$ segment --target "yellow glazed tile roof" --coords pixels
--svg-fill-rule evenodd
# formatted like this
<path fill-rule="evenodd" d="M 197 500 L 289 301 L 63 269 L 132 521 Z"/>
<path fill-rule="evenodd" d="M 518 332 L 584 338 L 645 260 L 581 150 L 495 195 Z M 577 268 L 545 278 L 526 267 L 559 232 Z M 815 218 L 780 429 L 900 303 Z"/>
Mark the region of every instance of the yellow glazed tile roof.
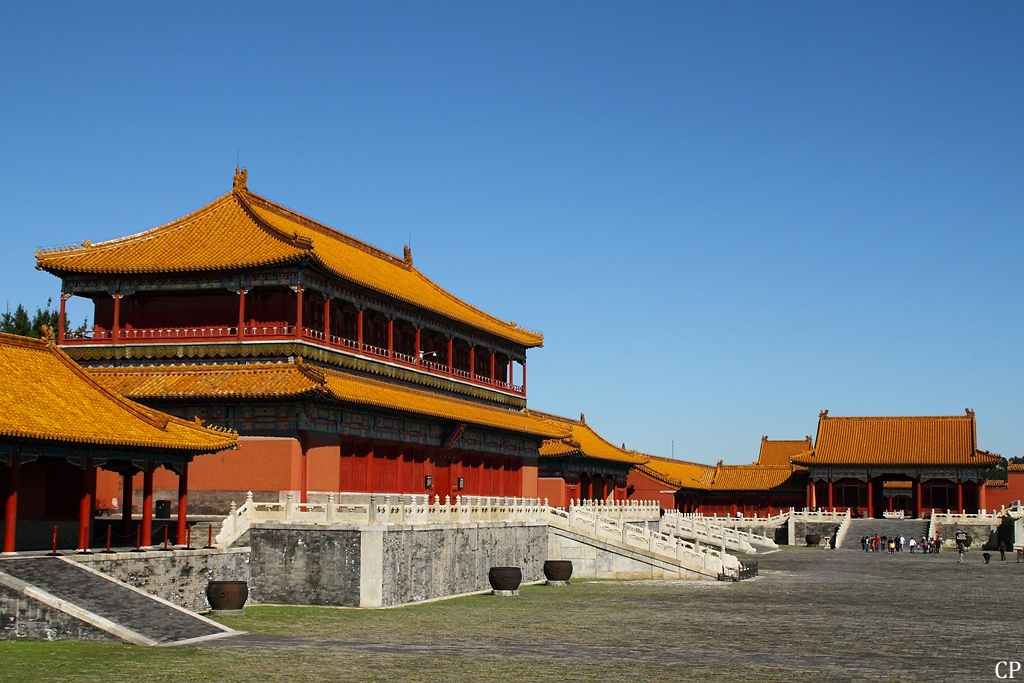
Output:
<path fill-rule="evenodd" d="M 579 420 L 543 413 L 534 412 L 536 416 L 541 416 L 555 428 L 571 429 L 571 436 L 564 439 L 546 440 L 541 447 L 540 456 L 547 457 L 577 455 L 635 465 L 645 463 L 649 457 L 632 450 L 617 447 L 604 439 L 586 424 L 584 415 Z"/>
<path fill-rule="evenodd" d="M 789 466 L 791 457 L 812 450 L 812 444 L 810 435 L 801 440 L 771 440 L 763 436 L 757 464 L 765 466 Z"/>
<path fill-rule="evenodd" d="M 1007 467 L 1007 471 L 1024 472 L 1024 463 L 1009 463 Z"/>
<path fill-rule="evenodd" d="M 636 469 L 647 476 L 678 488 L 697 489 L 705 489 L 709 488 L 715 468 L 707 465 L 652 456 L 649 456 L 649 461 L 643 465 L 639 465 Z"/>
<path fill-rule="evenodd" d="M 74 444 L 132 448 L 156 448 L 181 454 L 210 453 L 234 447 L 237 434 L 204 427 L 137 404 L 101 386 L 50 341 L 0 334 L 0 437 L 52 441 Z"/>
<path fill-rule="evenodd" d="M 325 393 L 323 378 L 304 371 L 305 364 L 268 363 L 262 364 L 209 366 L 178 366 L 87 368 L 88 372 L 101 384 L 111 390 L 137 400 L 156 399 L 209 398 L 269 398 L 302 395 L 308 393 Z"/>
<path fill-rule="evenodd" d="M 715 491 L 766 491 L 777 487 L 788 481 L 793 473 L 793 468 L 789 466 L 733 465 L 725 465 L 719 464 L 715 471 L 713 479 L 709 488 Z"/>
<path fill-rule="evenodd" d="M 248 365 L 127 367 L 89 369 L 94 377 L 105 386 L 138 400 L 169 398 L 258 398 L 291 397 L 313 393 L 345 402 L 373 406 L 503 429 L 545 438 L 559 438 L 568 436 L 569 431 L 527 411 L 507 410 L 341 372 L 313 367 L 298 359 L 295 363 L 273 363 Z"/>
<path fill-rule="evenodd" d="M 247 190 L 243 182 L 228 194 L 175 221 L 134 235 L 95 244 L 38 251 L 37 268 L 59 275 L 67 273 L 134 274 L 249 269 L 310 260 L 328 272 L 381 293 L 527 347 L 542 346 L 544 336 L 485 313 L 438 286 L 413 266 L 411 255 L 401 259 L 301 215 Z"/>
<path fill-rule="evenodd" d="M 997 457 L 978 452 L 976 445 L 976 429 L 974 412 L 969 410 L 961 416 L 883 417 L 830 417 L 824 410 L 820 417 L 815 449 L 810 453 L 794 457 L 791 461 L 804 465 L 860 464 L 881 465 L 961 465 L 986 466 L 999 462 Z"/>

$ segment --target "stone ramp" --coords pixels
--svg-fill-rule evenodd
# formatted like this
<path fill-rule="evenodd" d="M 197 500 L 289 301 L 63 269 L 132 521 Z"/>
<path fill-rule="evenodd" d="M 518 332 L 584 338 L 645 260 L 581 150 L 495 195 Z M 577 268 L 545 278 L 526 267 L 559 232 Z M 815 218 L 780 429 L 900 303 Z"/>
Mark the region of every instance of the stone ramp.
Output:
<path fill-rule="evenodd" d="M 847 532 L 842 544 L 841 549 L 861 550 L 860 541 L 862 537 L 878 535 L 888 537 L 903 535 L 909 543 L 911 537 L 918 541 L 928 533 L 929 525 L 928 520 L 912 519 L 869 519 L 851 519 Z"/>
<path fill-rule="evenodd" d="M 66 614 L 72 618 L 121 640 L 137 644 L 154 645 L 170 645 L 231 635 L 237 632 L 210 620 L 95 571 L 59 557 L 0 558 L 0 586 L 17 592 L 29 599 Z"/>

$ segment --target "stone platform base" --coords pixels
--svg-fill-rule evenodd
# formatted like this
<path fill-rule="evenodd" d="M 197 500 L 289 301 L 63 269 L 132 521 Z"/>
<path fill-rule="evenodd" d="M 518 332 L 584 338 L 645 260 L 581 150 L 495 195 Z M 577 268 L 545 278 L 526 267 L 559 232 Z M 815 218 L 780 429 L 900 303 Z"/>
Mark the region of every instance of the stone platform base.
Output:
<path fill-rule="evenodd" d="M 245 612 L 244 608 L 236 610 L 218 610 L 212 609 L 207 612 L 207 616 L 244 616 Z"/>
<path fill-rule="evenodd" d="M 561 581 L 557 580 L 546 580 L 545 585 L 552 586 L 570 586 L 570 580 Z"/>
<path fill-rule="evenodd" d="M 492 590 L 491 593 L 492 595 L 504 597 L 511 597 L 519 595 L 519 589 L 515 590 Z"/>

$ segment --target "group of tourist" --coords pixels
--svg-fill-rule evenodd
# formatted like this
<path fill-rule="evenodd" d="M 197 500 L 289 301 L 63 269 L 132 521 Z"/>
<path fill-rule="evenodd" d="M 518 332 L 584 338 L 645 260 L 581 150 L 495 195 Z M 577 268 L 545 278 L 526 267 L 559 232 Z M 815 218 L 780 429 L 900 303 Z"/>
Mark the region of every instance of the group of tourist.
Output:
<path fill-rule="evenodd" d="M 902 535 L 891 537 L 876 535 L 862 537 L 861 544 L 863 552 L 886 552 L 891 554 L 905 551 L 908 547 L 911 554 L 918 550 L 923 553 L 939 553 L 941 546 L 941 539 L 937 534 L 933 540 L 923 537 L 918 541 L 913 538 L 907 539 Z"/>

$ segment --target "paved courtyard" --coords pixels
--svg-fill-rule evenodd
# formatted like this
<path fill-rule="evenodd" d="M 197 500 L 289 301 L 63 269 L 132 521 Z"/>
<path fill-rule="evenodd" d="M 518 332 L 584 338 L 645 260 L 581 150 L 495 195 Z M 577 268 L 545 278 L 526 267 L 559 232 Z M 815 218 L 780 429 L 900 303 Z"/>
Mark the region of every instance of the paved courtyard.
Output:
<path fill-rule="evenodd" d="M 461 658 L 577 662 L 580 669 L 589 669 L 603 662 L 630 663 L 630 679 L 657 680 L 667 669 L 678 679 L 738 680 L 935 681 L 995 680 L 995 664 L 1001 660 L 1024 660 L 1024 563 L 995 559 L 985 566 L 981 552 L 972 552 L 958 565 L 955 551 L 932 555 L 902 553 L 894 555 L 812 549 L 789 549 L 761 558 L 761 577 L 737 584 L 706 582 L 592 582 L 561 589 L 536 587 L 517 599 L 480 598 L 451 602 L 441 623 L 422 619 L 411 610 L 392 610 L 346 631 L 328 627 L 301 635 L 289 635 L 268 624 L 258 633 L 212 643 L 210 647 L 225 648 L 343 650 L 352 652 Z M 481 621 L 478 609 L 491 616 Z"/>
<path fill-rule="evenodd" d="M 244 617 L 223 618 L 224 623 L 250 633 L 196 647 L 155 648 L 75 643 L 0 643 L 0 680 L 7 681 L 288 681 L 726 681 L 993 681 L 998 660 L 1024 660 L 1024 563 L 994 561 L 986 566 L 979 551 L 970 552 L 960 566 L 953 551 L 938 555 L 866 554 L 854 550 L 788 549 L 761 558 L 762 577 L 736 584 L 712 582 L 581 582 L 565 588 L 528 586 L 517 599 L 476 596 L 390 610 L 251 607 Z"/>

